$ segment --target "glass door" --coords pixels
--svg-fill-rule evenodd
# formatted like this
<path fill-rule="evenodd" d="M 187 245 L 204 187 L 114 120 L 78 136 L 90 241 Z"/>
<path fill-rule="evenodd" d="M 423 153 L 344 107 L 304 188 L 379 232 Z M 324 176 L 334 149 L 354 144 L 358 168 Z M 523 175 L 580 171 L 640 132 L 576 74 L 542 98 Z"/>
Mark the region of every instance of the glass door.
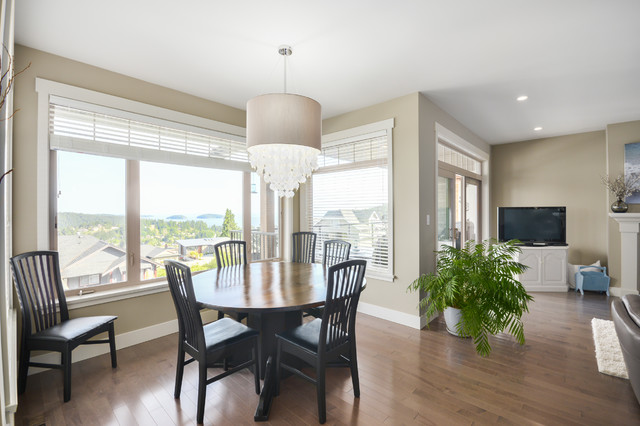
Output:
<path fill-rule="evenodd" d="M 445 171 L 441 171 L 438 177 L 437 192 L 437 239 L 438 251 L 444 246 L 456 246 L 456 236 L 455 221 L 457 213 L 456 205 L 455 201 L 456 197 L 456 177 L 453 173 L 449 173 Z"/>
<path fill-rule="evenodd" d="M 480 228 L 480 181 L 444 170 L 440 170 L 438 178 L 437 193 L 437 231 L 438 251 L 445 245 L 461 248 L 464 242 L 471 240 L 481 241 Z"/>
<path fill-rule="evenodd" d="M 437 195 L 437 247 L 439 251 L 445 245 L 461 248 L 469 240 L 482 241 L 481 228 L 481 162 L 438 141 L 438 172 Z"/>
<path fill-rule="evenodd" d="M 464 241 L 474 240 L 475 242 L 481 241 L 482 237 L 480 231 L 481 227 L 480 220 L 480 181 L 465 176 L 465 214 Z"/>

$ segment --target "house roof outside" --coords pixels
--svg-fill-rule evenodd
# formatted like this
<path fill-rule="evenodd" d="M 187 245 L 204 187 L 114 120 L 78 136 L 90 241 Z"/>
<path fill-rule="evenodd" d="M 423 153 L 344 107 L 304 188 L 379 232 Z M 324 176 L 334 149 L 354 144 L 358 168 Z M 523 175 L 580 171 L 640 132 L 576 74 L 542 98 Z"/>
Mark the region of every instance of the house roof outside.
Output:
<path fill-rule="evenodd" d="M 195 247 L 208 246 L 212 246 L 221 242 L 230 240 L 230 237 L 217 237 L 213 238 L 203 238 L 187 239 L 177 240 L 176 243 L 183 247 Z"/>
<path fill-rule="evenodd" d="M 343 221 L 350 225 L 366 225 L 384 219 L 386 216 L 384 212 L 386 211 L 385 207 L 378 207 L 363 209 L 350 209 L 328 210 L 314 225 L 318 225 L 324 222 L 339 220 Z"/>
<path fill-rule="evenodd" d="M 99 274 L 102 275 L 108 274 L 118 268 L 126 269 L 126 251 L 119 247 L 106 243 L 91 235 L 60 235 L 58 238 L 58 245 L 61 273 L 62 277 L 76 277 Z M 141 269 L 149 269 L 160 264 L 150 259 L 142 259 L 141 265 Z"/>
<path fill-rule="evenodd" d="M 141 247 L 141 257 L 156 260 L 161 260 L 175 257 L 179 255 L 178 251 L 174 248 L 168 247 L 158 247 L 146 244 L 142 244 Z"/>

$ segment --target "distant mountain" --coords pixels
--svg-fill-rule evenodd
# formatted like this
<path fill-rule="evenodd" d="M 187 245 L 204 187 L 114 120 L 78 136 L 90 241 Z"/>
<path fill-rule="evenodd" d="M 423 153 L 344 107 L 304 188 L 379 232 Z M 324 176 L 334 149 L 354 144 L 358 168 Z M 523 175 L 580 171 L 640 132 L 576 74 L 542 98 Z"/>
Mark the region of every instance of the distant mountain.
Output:
<path fill-rule="evenodd" d="M 168 220 L 186 220 L 187 218 L 186 216 L 182 215 L 173 215 L 166 218 Z"/>
<path fill-rule="evenodd" d="M 76 228 L 81 227 L 89 227 L 96 226 L 101 224 L 107 226 L 123 226 L 125 222 L 124 215 L 97 214 L 90 214 L 71 212 L 60 212 L 58 215 L 58 229 L 64 229 L 70 227 Z"/>
<path fill-rule="evenodd" d="M 220 214 L 204 214 L 197 216 L 197 219 L 209 219 L 220 218 L 224 218 L 224 215 Z"/>

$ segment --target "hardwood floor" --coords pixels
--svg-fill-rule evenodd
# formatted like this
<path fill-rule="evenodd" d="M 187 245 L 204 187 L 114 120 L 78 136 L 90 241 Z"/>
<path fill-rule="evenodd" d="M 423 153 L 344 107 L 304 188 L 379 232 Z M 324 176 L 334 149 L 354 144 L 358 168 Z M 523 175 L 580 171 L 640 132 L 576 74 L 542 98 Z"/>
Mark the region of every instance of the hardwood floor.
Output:
<path fill-rule="evenodd" d="M 520 346 L 508 335 L 494 336 L 491 341 L 493 350 L 488 358 L 478 357 L 470 340 L 451 336 L 445 330 L 442 317 L 433 322 L 430 329 L 416 330 L 359 313 L 357 331 L 361 397 L 354 399 L 348 368 L 333 368 L 327 372 L 327 424 L 397 425 L 402 424 L 473 424 L 617 425 L 640 424 L 640 407 L 627 380 L 604 375 L 597 371 L 590 321 L 593 317 L 610 319 L 610 297 L 587 292 L 584 297 L 570 293 L 534 293 L 535 300 L 525 318 L 526 346 Z M 181 400 L 173 399 L 177 335 L 173 335 L 118 351 L 118 369 L 111 370 L 108 354 L 74 364 L 71 402 L 62 403 L 62 379 L 60 371 L 49 371 L 28 377 L 27 392 L 20 397 L 16 425 L 66 425 L 70 424 L 143 425 L 195 424 L 197 369 L 194 363 L 186 366 Z M 204 424 L 251 424 L 258 399 L 254 392 L 251 373 L 246 370 L 208 386 Z M 286 425 L 317 424 L 315 388 L 297 377 L 290 377 L 282 382 L 281 395 L 274 400 L 269 424 Z"/>

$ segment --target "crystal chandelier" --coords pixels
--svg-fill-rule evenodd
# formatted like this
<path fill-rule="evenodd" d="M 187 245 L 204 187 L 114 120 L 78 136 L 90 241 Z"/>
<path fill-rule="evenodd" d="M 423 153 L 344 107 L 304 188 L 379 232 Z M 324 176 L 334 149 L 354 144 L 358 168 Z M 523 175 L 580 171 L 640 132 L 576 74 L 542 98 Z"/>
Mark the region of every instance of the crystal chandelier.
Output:
<path fill-rule="evenodd" d="M 247 148 L 251 165 L 279 197 L 293 197 L 295 191 L 311 174 L 317 167 L 317 157 L 320 152 L 321 142 L 321 105 L 309 97 L 286 93 L 286 59 L 293 52 L 289 46 L 281 46 L 278 51 L 284 58 L 284 93 L 268 94 L 255 97 L 247 102 Z"/>

